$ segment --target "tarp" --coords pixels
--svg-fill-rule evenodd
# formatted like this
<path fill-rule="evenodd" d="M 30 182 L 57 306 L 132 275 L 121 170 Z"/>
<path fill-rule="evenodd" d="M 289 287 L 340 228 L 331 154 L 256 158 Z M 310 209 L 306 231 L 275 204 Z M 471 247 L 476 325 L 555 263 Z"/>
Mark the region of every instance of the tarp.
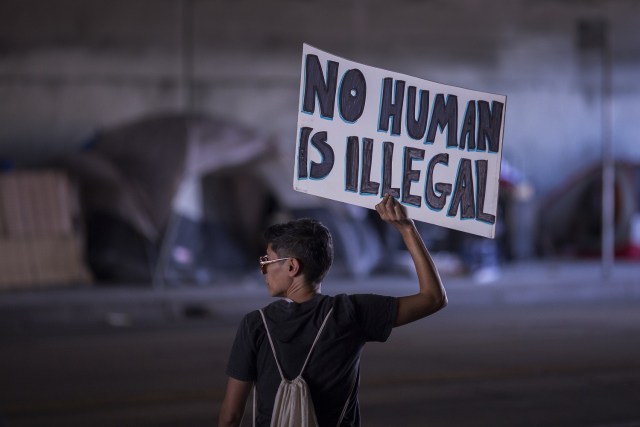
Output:
<path fill-rule="evenodd" d="M 186 218 L 195 222 L 202 220 L 203 210 L 201 183 L 205 175 L 275 156 L 276 144 L 272 139 L 245 127 L 222 119 L 201 115 L 163 114 L 143 118 L 100 131 L 87 149 L 70 156 L 63 161 L 63 166 L 79 186 L 83 208 L 90 228 L 88 235 L 101 247 L 89 244 L 89 250 L 96 249 L 109 254 L 93 258 L 120 257 L 116 248 L 107 248 L 116 236 L 129 236 L 131 232 L 114 230 L 113 221 L 104 218 L 114 218 L 122 224 L 115 229 L 129 229 L 143 237 L 121 241 L 123 247 L 138 243 L 144 247 L 137 253 L 150 252 L 149 269 L 153 269 L 158 258 L 152 254 L 160 248 L 166 248 L 175 237 L 171 226 L 175 217 Z M 113 239 L 104 233 L 114 233 Z M 134 262 L 126 259 L 121 263 Z M 116 261 L 109 260 L 115 267 Z"/>
<path fill-rule="evenodd" d="M 158 232 L 165 226 L 173 209 L 182 214 L 193 219 L 200 219 L 202 215 L 199 186 L 199 182 L 204 175 L 220 169 L 232 167 L 266 155 L 276 149 L 275 144 L 267 138 L 245 127 L 217 118 L 200 115 L 175 115 L 171 114 L 146 118 L 100 133 L 92 149 L 116 165 L 123 177 L 129 184 L 137 202 L 138 216 L 147 216 L 148 222 L 143 229 L 151 228 Z"/>
<path fill-rule="evenodd" d="M 595 256 L 601 254 L 602 224 L 602 169 L 600 164 L 593 164 L 580 171 L 563 183 L 545 198 L 541 202 L 538 214 L 537 244 L 539 252 L 543 255 Z M 628 258 L 640 258 L 640 165 L 621 161 L 615 163 L 614 210 L 614 241 L 616 256 Z"/>

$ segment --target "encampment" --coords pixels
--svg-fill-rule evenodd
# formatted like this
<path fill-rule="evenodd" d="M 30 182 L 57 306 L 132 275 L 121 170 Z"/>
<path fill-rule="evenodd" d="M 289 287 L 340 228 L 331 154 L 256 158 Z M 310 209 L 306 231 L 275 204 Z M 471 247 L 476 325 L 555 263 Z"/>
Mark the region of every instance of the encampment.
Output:
<path fill-rule="evenodd" d="M 600 164 L 593 164 L 577 173 L 559 186 L 541 202 L 537 220 L 537 247 L 540 255 L 547 256 L 563 255 L 577 257 L 590 257 L 599 256 L 601 252 L 602 224 L 602 168 Z M 616 258 L 640 259 L 640 165 L 618 160 L 615 164 L 614 193 L 614 244 Z"/>
<path fill-rule="evenodd" d="M 144 118 L 101 131 L 85 149 L 66 158 L 62 166 L 79 186 L 87 239 L 87 260 L 98 282 L 173 284 L 180 283 L 208 284 L 224 278 L 257 273 L 256 260 L 264 250 L 261 233 L 265 226 L 277 220 L 313 215 L 324 221 L 334 232 L 337 270 L 354 275 L 368 274 L 382 257 L 381 239 L 364 208 L 355 208 L 293 191 L 290 184 L 291 166 L 284 161 L 276 140 L 243 126 L 206 115 L 168 114 Z"/>

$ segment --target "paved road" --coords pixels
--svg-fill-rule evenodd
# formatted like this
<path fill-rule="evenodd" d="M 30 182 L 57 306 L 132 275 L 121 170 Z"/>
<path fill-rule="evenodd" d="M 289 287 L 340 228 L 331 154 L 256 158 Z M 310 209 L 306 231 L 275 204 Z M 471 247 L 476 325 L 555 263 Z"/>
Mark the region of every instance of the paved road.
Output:
<path fill-rule="evenodd" d="M 594 299 L 509 303 L 485 301 L 481 304 L 453 304 L 425 321 L 396 329 L 386 344 L 369 344 L 364 353 L 361 401 L 364 426 L 494 426 L 623 427 L 640 426 L 640 310 L 636 299 L 617 298 L 603 301 Z M 41 328 L 22 333 L 10 332 L 1 335 L 0 368 L 0 409 L 7 427 L 57 426 L 110 427 L 214 426 L 225 381 L 223 372 L 228 350 L 235 332 L 236 317 L 218 318 L 192 316 L 171 322 L 128 326 L 126 322 L 111 322 L 120 327 L 98 326 L 67 328 Z"/>

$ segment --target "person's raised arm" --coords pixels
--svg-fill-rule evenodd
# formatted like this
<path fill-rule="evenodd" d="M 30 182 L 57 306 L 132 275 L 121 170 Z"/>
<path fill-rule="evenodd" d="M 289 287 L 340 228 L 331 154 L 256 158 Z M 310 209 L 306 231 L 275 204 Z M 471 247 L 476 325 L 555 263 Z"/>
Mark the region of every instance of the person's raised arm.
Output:
<path fill-rule="evenodd" d="M 235 427 L 240 426 L 244 412 L 246 402 L 252 387 L 253 383 L 242 381 L 229 377 L 226 392 L 221 406 L 218 423 L 218 427 Z"/>
<path fill-rule="evenodd" d="M 419 290 L 417 294 L 398 298 L 398 312 L 394 326 L 400 326 L 423 318 L 443 308 L 447 303 L 447 297 L 438 272 L 428 251 L 413 221 L 407 217 L 405 209 L 392 197 L 385 195 L 381 202 L 375 206 L 377 212 L 384 221 L 394 226 L 400 233 L 413 261 L 418 276 Z"/>

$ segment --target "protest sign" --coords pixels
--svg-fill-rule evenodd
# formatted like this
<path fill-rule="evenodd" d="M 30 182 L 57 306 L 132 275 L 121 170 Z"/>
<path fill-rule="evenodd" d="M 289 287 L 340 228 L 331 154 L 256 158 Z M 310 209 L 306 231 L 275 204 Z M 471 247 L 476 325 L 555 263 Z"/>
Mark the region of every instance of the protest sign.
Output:
<path fill-rule="evenodd" d="M 492 238 L 495 233 L 506 97 L 441 84 L 361 64 L 338 57 L 305 44 L 303 49 L 293 188 L 298 191 L 372 209 L 386 193 L 399 200 L 413 219 Z"/>

